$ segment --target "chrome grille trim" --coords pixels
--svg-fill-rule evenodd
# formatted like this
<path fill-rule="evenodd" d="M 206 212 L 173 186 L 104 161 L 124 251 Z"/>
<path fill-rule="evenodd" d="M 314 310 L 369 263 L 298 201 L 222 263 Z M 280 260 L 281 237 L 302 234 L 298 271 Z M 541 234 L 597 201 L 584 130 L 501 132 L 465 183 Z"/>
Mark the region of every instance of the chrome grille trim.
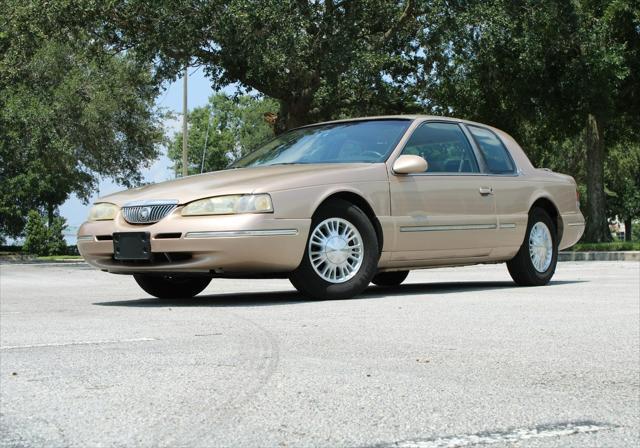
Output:
<path fill-rule="evenodd" d="M 173 211 L 177 206 L 178 200 L 151 200 L 149 201 L 137 201 L 125 204 L 122 208 L 123 217 L 129 224 L 151 224 L 157 222 L 165 217 Z"/>

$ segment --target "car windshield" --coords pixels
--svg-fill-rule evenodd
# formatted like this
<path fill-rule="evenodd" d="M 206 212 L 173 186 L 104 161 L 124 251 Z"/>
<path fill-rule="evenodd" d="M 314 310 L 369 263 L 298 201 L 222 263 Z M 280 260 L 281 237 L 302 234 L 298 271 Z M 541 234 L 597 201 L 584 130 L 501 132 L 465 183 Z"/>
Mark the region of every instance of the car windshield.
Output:
<path fill-rule="evenodd" d="M 307 127 L 293 130 L 279 136 L 232 164 L 229 168 L 238 168 L 284 164 L 352 163 L 375 163 L 385 161 L 411 123 L 409 119 L 388 119 L 384 120 L 354 121 Z"/>

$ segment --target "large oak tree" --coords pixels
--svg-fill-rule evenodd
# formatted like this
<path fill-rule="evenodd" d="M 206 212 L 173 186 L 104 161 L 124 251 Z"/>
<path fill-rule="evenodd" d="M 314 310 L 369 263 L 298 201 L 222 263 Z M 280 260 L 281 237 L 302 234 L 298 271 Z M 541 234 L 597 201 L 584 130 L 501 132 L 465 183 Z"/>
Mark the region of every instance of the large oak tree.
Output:
<path fill-rule="evenodd" d="M 215 88 L 234 84 L 255 90 L 279 102 L 277 131 L 324 119 L 355 113 L 359 115 L 419 111 L 421 107 L 405 87 L 415 78 L 416 61 L 427 56 L 420 49 L 417 36 L 437 34 L 437 13 L 445 1 L 333 0 L 319 1 L 297 0 L 217 0 L 195 1 L 161 0 L 115 0 L 110 2 L 76 1 L 84 14 L 64 16 L 60 19 L 84 28 L 89 24 L 100 40 L 115 50 L 135 48 L 137 55 L 147 61 L 154 61 L 159 79 L 175 78 L 186 65 L 203 65 Z"/>
<path fill-rule="evenodd" d="M 585 238 L 589 241 L 608 241 L 610 237 L 607 223 L 604 169 L 608 149 L 621 141 L 621 137 L 640 124 L 640 84 L 639 75 L 640 9 L 637 3 L 620 0 L 518 0 L 469 1 L 458 8 L 451 9 L 449 16 L 452 24 L 448 37 L 443 39 L 442 53 L 447 55 L 447 63 L 436 66 L 435 86 L 429 99 L 455 114 L 495 125 L 508 131 L 523 143 L 535 162 L 545 161 L 563 169 L 575 156 L 576 147 L 584 164 L 584 176 L 571 172 L 587 185 L 586 229 Z"/>
<path fill-rule="evenodd" d="M 85 31 L 71 31 L 59 25 L 55 12 L 40 9 L 33 3 L 3 0 L 2 5 L 3 15 L 0 30 L 0 236 L 17 237 L 22 233 L 28 212 L 34 209 L 46 215 L 51 225 L 57 208 L 72 193 L 86 200 L 95 188 L 100 176 L 111 177 L 123 185 L 130 186 L 140 182 L 140 169 L 158 156 L 158 145 L 163 139 L 161 118 L 153 104 L 159 90 L 152 76 L 150 65 L 141 63 L 129 53 L 90 52 L 94 39 Z"/>

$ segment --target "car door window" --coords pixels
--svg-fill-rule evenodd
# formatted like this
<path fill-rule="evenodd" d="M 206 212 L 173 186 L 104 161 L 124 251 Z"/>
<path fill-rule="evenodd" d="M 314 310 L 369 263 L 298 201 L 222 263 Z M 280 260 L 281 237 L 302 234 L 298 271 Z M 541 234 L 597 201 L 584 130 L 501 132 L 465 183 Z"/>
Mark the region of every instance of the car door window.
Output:
<path fill-rule="evenodd" d="M 418 155 L 424 158 L 428 163 L 427 173 L 479 173 L 479 168 L 470 144 L 461 128 L 456 123 L 426 122 L 416 129 L 406 144 L 402 154 Z"/>
<path fill-rule="evenodd" d="M 492 174 L 510 174 L 515 172 L 515 166 L 507 150 L 495 133 L 487 129 L 474 126 L 467 126 L 475 141 L 486 163 L 487 167 Z"/>

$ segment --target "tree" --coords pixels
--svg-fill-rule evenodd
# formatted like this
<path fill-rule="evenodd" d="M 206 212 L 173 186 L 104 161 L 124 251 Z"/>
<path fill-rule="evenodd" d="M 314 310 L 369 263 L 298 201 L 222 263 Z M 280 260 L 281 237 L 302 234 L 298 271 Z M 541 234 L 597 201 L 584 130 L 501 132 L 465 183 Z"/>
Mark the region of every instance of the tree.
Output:
<path fill-rule="evenodd" d="M 632 221 L 640 217 L 640 142 L 627 141 L 615 145 L 609 152 L 606 167 L 607 188 L 612 191 L 612 196 L 608 201 L 608 214 L 613 217 L 617 216 L 625 223 L 625 239 L 630 242 L 632 238 Z"/>
<path fill-rule="evenodd" d="M 140 167 L 148 164 L 158 155 L 158 146 L 163 140 L 161 116 L 153 104 L 159 90 L 152 77 L 150 65 L 141 65 L 132 53 L 114 54 L 104 51 L 97 54 L 91 50 L 92 38 L 85 32 L 72 33 L 60 26 L 55 27 L 39 22 L 48 15 L 30 2 L 4 1 L 11 13 L 4 17 L 0 37 L 0 179 L 0 233 L 13 237 L 22 234 L 28 210 L 39 210 L 48 216 L 49 226 L 53 225 L 56 209 L 72 192 L 82 199 L 88 199 L 100 176 L 109 176 L 126 187 L 140 183 Z"/>
<path fill-rule="evenodd" d="M 436 66 L 423 83 L 433 80 L 431 86 L 436 96 L 430 100 L 453 113 L 495 125 L 511 133 L 530 150 L 534 163 L 543 158 L 559 161 L 565 155 L 557 153 L 568 141 L 583 142 L 582 156 L 585 160 L 585 177 L 577 179 L 587 184 L 586 239 L 590 241 L 605 241 L 610 239 L 606 216 L 604 166 L 607 148 L 616 144 L 619 133 L 613 131 L 620 121 L 640 123 L 640 108 L 638 104 L 638 39 L 639 13 L 637 4 L 620 0 L 544 1 L 526 0 L 520 1 L 494 0 L 471 2 L 449 13 L 454 24 L 448 37 L 441 40 L 443 54 L 447 54 L 447 62 Z"/>
<path fill-rule="evenodd" d="M 224 94 L 214 94 L 209 98 L 209 102 L 205 107 L 195 108 L 189 113 L 188 120 L 190 124 L 188 136 L 189 158 L 189 174 L 201 173 L 203 153 L 206 147 L 203 170 L 205 172 L 223 169 L 231 162 L 270 138 L 274 135 L 273 129 L 265 119 L 265 115 L 277 109 L 277 102 L 268 98 L 243 95 L 236 97 L 230 97 Z M 182 133 L 178 132 L 174 136 L 169 148 L 169 157 L 174 163 L 176 173 L 181 172 Z"/>
<path fill-rule="evenodd" d="M 280 110 L 275 128 L 279 131 L 316 121 L 354 114 L 368 114 L 414 112 L 422 108 L 403 86 L 411 83 L 415 73 L 415 62 L 419 57 L 417 36 L 438 34 L 437 20 L 439 9 L 447 2 L 416 0 L 393 1 L 383 0 L 336 1 L 252 0 L 208 0 L 197 2 L 170 0 L 111 1 L 67 0 L 76 4 L 76 13 L 68 14 L 70 7 L 60 8 L 58 19 L 71 26 L 89 29 L 112 49 L 134 49 L 141 59 L 156 62 L 156 74 L 161 79 L 173 79 L 187 64 L 202 65 L 216 89 L 233 84 L 257 91 L 278 101 Z"/>
<path fill-rule="evenodd" d="M 63 232 L 66 227 L 66 221 L 61 216 L 55 216 L 49 225 L 43 216 L 36 210 L 29 211 L 25 228 L 25 239 L 23 247 L 23 251 L 28 253 L 42 256 L 51 255 L 61 255 L 65 254 L 67 247 L 63 236 Z"/>

